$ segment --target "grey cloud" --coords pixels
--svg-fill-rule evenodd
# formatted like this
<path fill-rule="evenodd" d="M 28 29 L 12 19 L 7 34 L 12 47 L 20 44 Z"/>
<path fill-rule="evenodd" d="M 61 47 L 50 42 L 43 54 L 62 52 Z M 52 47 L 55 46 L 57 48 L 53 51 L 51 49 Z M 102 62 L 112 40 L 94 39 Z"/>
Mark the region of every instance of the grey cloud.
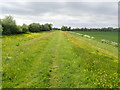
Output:
<path fill-rule="evenodd" d="M 9 7 L 3 6 L 2 9 L 3 14 L 4 13 L 8 13 L 8 11 L 12 14 L 27 15 L 40 15 L 46 13 L 57 13 L 61 10 L 59 9 L 63 9 L 65 7 L 61 4 L 63 3 L 56 3 L 48 2 L 50 3 L 42 2 L 29 2 L 26 4 L 21 4 L 13 2 L 8 3 L 13 7 Z"/>
<path fill-rule="evenodd" d="M 115 2 L 28 2 L 24 3 L 12 2 L 7 2 L 3 4 L 1 4 L 0 8 L 2 9 L 2 13 L 4 14 L 8 14 L 21 15 L 21 18 L 23 15 L 28 17 L 29 16 L 37 16 L 35 17 L 41 16 L 45 17 L 44 16 L 46 13 L 53 17 L 57 15 L 60 15 L 62 17 L 64 15 L 68 16 L 68 18 L 64 18 L 62 19 L 56 18 L 59 20 L 45 20 L 46 22 L 53 21 L 54 24 L 55 22 L 57 26 L 66 24 L 72 26 L 82 26 L 80 25 L 87 26 L 87 25 L 92 27 L 96 25 L 97 26 L 108 26 L 113 24 L 114 27 L 115 25 L 117 26 L 118 6 L 116 5 L 119 5 Z M 69 20 L 69 17 L 72 17 L 73 19 L 74 20 Z M 89 19 L 84 20 L 83 21 L 83 17 L 87 18 Z M 42 22 L 45 19 L 41 19 Z M 29 19 L 31 19 L 30 17 Z M 37 21 L 36 19 L 35 21 Z M 67 21 L 64 21 L 65 20 Z M 113 20 L 113 23 L 112 22 Z M 109 24 L 106 24 L 107 23 Z"/>
<path fill-rule="evenodd" d="M 98 3 L 92 2 L 93 3 L 89 2 L 58 2 L 60 3 L 56 2 L 46 2 L 48 3 L 44 2 L 29 2 L 25 4 L 21 4 L 14 2 L 9 2 L 9 4 L 13 7 L 7 7 L 3 6 L 2 9 L 3 13 L 7 13 L 9 11 L 11 13 L 25 15 L 25 14 L 28 15 L 38 15 L 46 13 L 62 14 L 62 13 L 64 14 L 73 15 L 77 16 L 75 15 L 94 14 L 103 14 L 116 15 L 117 13 L 115 9 L 117 9 L 116 6 L 117 8 L 117 3 L 111 2 L 103 2 L 105 3 L 97 2 Z M 8 3 L 7 1 L 6 3 Z"/>

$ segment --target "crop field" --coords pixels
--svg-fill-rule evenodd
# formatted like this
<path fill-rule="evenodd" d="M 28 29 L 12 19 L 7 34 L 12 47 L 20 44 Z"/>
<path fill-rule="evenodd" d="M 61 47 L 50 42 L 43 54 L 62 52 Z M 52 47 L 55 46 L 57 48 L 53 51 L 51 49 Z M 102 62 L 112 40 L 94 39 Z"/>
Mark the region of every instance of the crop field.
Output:
<path fill-rule="evenodd" d="M 105 39 L 111 41 L 118 42 L 118 32 L 99 32 L 95 31 L 97 32 L 89 31 L 84 32 L 82 31 L 73 31 L 77 33 L 86 34 L 92 36 L 99 40 L 101 39 Z"/>
<path fill-rule="evenodd" d="M 89 39 L 73 33 L 62 31 L 47 31 L 45 32 L 35 33 L 5 36 L 2 37 L 2 71 L 3 69 L 2 86 L 4 88 L 118 88 L 118 81 L 119 83 L 118 76 L 118 47 L 114 46 L 104 43 L 97 41 L 99 40 Z M 107 36 L 106 39 L 117 41 L 116 40 L 116 38 Z M 90 33 L 90 35 L 96 35 L 97 38 L 97 34 Z M 104 39 L 106 34 L 102 34 Z"/>

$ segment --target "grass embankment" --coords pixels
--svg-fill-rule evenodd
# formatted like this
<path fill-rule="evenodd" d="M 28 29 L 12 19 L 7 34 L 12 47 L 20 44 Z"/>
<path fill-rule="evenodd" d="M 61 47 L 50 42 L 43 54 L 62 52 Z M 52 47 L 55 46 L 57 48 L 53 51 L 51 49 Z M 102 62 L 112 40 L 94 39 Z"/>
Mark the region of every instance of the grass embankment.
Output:
<path fill-rule="evenodd" d="M 98 42 L 94 40 L 85 38 L 80 36 L 61 31 L 56 31 L 52 32 L 46 32 L 38 33 L 26 34 L 17 36 L 17 35 L 3 37 L 3 54 L 2 52 L 3 60 L 3 88 L 31 88 L 29 87 L 36 88 L 89 88 L 108 87 L 110 88 L 115 87 L 113 88 L 118 87 L 118 80 L 117 75 L 118 77 L 117 71 L 118 67 L 117 48 L 109 45 L 108 44 L 106 48 L 106 44 Z"/>
<path fill-rule="evenodd" d="M 99 40 L 103 39 L 111 41 L 118 42 L 118 32 L 104 32 L 100 31 L 102 32 L 98 31 L 99 32 L 95 31 L 94 32 L 92 31 L 85 31 L 87 32 L 79 31 L 73 31 L 77 33 L 86 34 L 92 36 Z"/>

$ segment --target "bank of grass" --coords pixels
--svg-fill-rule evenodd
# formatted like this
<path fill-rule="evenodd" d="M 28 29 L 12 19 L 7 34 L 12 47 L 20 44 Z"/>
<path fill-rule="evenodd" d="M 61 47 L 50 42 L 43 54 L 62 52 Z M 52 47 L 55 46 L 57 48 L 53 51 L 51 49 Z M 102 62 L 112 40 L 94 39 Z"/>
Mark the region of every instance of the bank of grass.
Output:
<path fill-rule="evenodd" d="M 74 34 L 75 35 L 67 33 L 69 32 L 64 32 L 66 37 L 73 46 L 74 50 L 75 49 L 74 53 L 75 52 L 77 56 L 75 59 L 72 60 L 76 61 L 76 64 L 74 64 L 76 67 L 77 63 L 80 68 L 81 66 L 81 69 L 77 67 L 76 69 L 76 73 L 77 72 L 75 76 L 78 77 L 76 76 L 82 77 L 80 76 L 84 77 L 79 80 L 76 77 L 76 81 L 77 79 L 79 84 L 80 83 L 78 86 L 83 87 L 102 87 L 100 88 L 107 87 L 105 88 L 113 87 L 117 87 L 118 85 L 118 73 L 117 75 L 118 67 L 118 48 L 109 45 L 105 45 L 104 43 L 97 42 L 96 40 L 88 39 L 79 36 Z M 81 74 L 77 75 L 78 71 L 80 73 L 81 71 Z M 75 72 L 74 70 L 73 72 Z M 115 82 L 117 83 L 114 83 Z"/>
<path fill-rule="evenodd" d="M 96 45 L 97 41 L 88 39 L 77 35 L 68 33 L 69 32 L 57 31 L 49 31 L 51 32 L 33 33 L 29 34 L 25 34 L 18 36 L 17 35 L 13 36 L 7 36 L 3 38 L 3 55 L 2 53 L 3 59 L 3 84 L 3 88 L 117 88 L 118 86 L 118 80 L 117 75 L 118 77 L 117 71 L 118 67 L 117 48 L 109 45 L 98 42 L 100 43 Z M 106 45 L 107 45 L 108 48 L 106 48 Z M 109 49 L 110 46 L 111 49 Z"/>
<path fill-rule="evenodd" d="M 99 32 L 95 31 L 83 31 L 85 32 L 81 31 L 73 31 L 77 33 L 86 34 L 92 36 L 99 40 L 103 39 L 111 41 L 118 42 L 118 32 L 106 32 L 100 31 L 102 32 L 98 31 Z"/>

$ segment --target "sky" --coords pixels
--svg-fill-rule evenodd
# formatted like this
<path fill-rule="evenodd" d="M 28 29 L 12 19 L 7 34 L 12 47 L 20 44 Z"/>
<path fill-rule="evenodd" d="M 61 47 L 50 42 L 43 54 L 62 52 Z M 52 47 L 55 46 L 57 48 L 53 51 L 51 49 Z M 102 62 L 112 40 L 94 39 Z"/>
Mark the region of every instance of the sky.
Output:
<path fill-rule="evenodd" d="M 81 0 L 68 0 L 70 1 L 64 0 L 57 0 L 59 1 L 51 0 L 53 1 L 44 0 L 44 2 L 39 0 L 24 0 L 18 1 L 14 0 L 10 0 L 9 2 L 5 0 L 4 1 L 0 0 L 0 18 L 2 18 L 2 19 L 6 16 L 11 15 L 16 21 L 17 25 L 21 25 L 24 23 L 28 25 L 33 22 L 43 24 L 48 23 L 52 23 L 53 25 L 53 27 L 58 27 L 58 28 L 64 25 L 69 26 L 73 27 L 71 28 L 84 27 L 93 28 L 110 27 L 118 27 L 118 1 L 116 0 L 114 2 L 110 0 L 88 0 L 85 1 Z"/>

